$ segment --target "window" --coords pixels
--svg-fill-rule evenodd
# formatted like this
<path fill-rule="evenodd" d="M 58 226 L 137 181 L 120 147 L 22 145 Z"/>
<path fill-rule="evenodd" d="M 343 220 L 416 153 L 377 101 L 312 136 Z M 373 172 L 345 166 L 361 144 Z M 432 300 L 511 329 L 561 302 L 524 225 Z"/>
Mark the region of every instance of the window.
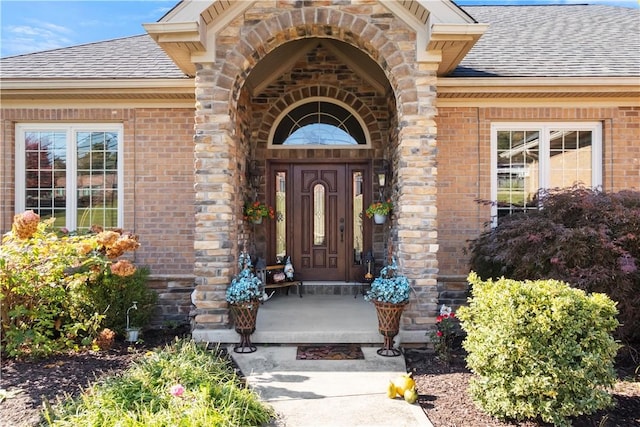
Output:
<path fill-rule="evenodd" d="M 368 148 L 368 136 L 365 131 L 365 126 L 356 113 L 347 105 L 331 99 L 319 97 L 312 97 L 295 103 L 285 110 L 277 119 L 270 136 L 270 148 L 302 148 L 331 146 L 331 148 Z"/>
<path fill-rule="evenodd" d="M 499 218 L 517 212 L 524 212 L 538 208 L 538 189 L 564 188 L 579 184 L 594 188 L 602 186 L 602 139 L 601 124 L 591 122 L 589 123 L 494 123 L 491 128 L 492 176 L 492 200 L 498 202 L 493 205 L 492 216 L 495 227 Z"/>
<path fill-rule="evenodd" d="M 18 124 L 16 128 L 16 211 L 33 210 L 44 219 L 55 217 L 55 227 L 65 227 L 71 230 L 87 230 L 93 225 L 100 225 L 106 227 L 121 227 L 122 187 L 122 126 L 114 124 L 95 125 L 79 124 Z"/>

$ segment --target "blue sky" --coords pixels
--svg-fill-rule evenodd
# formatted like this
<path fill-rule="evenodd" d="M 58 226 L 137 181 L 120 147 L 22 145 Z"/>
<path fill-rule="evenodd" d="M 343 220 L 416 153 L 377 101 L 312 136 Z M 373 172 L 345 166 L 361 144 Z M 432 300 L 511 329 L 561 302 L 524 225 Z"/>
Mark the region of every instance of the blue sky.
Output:
<path fill-rule="evenodd" d="M 118 1 L 96 0 L 68 1 L 53 0 L 45 1 L 17 0 L 0 0 L 0 56 L 4 57 L 45 50 L 141 34 L 145 32 L 141 24 L 155 22 L 174 6 L 179 0 L 140 0 Z M 458 5 L 487 4 L 544 4 L 595 3 L 640 8 L 640 0 L 457 0 Z"/>

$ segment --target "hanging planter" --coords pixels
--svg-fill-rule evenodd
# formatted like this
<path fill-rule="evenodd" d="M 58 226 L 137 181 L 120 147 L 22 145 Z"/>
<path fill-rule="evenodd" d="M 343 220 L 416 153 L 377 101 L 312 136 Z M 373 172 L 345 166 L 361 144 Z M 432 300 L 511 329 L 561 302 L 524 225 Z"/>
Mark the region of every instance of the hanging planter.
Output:
<path fill-rule="evenodd" d="M 376 224 L 384 224 L 387 217 L 393 208 L 392 200 L 387 200 L 383 202 L 377 202 L 370 204 L 365 213 L 368 218 L 373 218 Z"/>
<path fill-rule="evenodd" d="M 383 224 L 385 223 L 387 219 L 387 215 L 379 214 L 375 213 L 373 218 L 376 225 L 377 224 Z"/>
<path fill-rule="evenodd" d="M 273 207 L 267 205 L 256 201 L 251 203 L 246 203 L 243 210 L 243 216 L 244 220 L 251 222 L 255 224 L 261 224 L 263 219 L 264 218 L 268 217 L 272 219 L 275 218 L 275 212 Z"/>
<path fill-rule="evenodd" d="M 131 342 L 137 342 L 139 338 L 139 334 L 140 330 L 139 328 L 127 328 L 126 330 L 127 338 L 126 336 L 126 341 Z"/>
<path fill-rule="evenodd" d="M 129 313 L 131 309 L 137 310 L 137 301 L 133 301 L 131 306 L 127 309 L 126 314 L 126 341 L 134 343 L 138 341 L 139 337 L 140 328 L 134 327 L 130 327 L 130 317 Z"/>

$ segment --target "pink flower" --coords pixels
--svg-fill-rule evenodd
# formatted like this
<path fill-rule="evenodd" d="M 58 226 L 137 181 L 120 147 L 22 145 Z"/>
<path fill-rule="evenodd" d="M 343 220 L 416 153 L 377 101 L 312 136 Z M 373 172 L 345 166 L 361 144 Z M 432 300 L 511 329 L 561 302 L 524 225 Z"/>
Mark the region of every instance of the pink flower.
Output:
<path fill-rule="evenodd" d="M 442 315 L 440 315 L 436 317 L 436 321 L 437 323 L 441 322 L 444 318 Z"/>
<path fill-rule="evenodd" d="M 180 384 L 175 384 L 177 385 L 173 385 L 170 389 L 170 394 L 176 397 L 181 397 L 185 391 L 185 388 Z"/>
<path fill-rule="evenodd" d="M 439 330 L 436 332 L 436 334 L 438 337 L 442 337 L 443 336 L 443 332 Z"/>
<path fill-rule="evenodd" d="M 451 312 L 449 316 L 452 318 L 455 317 L 455 312 Z"/>

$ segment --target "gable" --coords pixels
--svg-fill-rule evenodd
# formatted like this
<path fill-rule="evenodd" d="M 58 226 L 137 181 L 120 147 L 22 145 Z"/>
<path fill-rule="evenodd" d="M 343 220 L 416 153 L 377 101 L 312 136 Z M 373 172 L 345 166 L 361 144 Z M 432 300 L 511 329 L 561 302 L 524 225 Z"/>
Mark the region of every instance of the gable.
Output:
<path fill-rule="evenodd" d="M 409 1 L 390 0 L 376 2 L 411 28 L 416 34 L 416 62 L 428 62 L 438 64 L 438 73 L 443 76 L 453 70 L 484 32 L 487 26 L 476 22 L 462 9 L 449 0 L 413 0 Z M 200 1 L 187 0 L 180 3 L 157 23 L 145 24 L 144 28 L 186 74 L 195 75 L 195 63 L 215 62 L 216 34 L 237 17 L 248 12 L 257 1 L 246 1 L 238 2 L 226 0 Z M 326 13 L 327 25 L 330 20 L 330 14 Z"/>

